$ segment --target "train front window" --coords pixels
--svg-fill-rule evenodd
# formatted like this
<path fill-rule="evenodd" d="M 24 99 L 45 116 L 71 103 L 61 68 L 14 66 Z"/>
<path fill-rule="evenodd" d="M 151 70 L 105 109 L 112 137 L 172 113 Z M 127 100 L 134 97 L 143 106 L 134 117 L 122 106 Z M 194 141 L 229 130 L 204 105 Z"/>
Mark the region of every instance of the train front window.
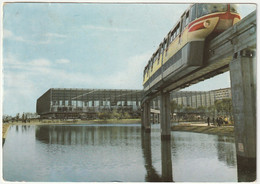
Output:
<path fill-rule="evenodd" d="M 190 22 L 191 22 L 196 19 L 196 5 L 197 4 L 193 5 L 190 11 L 191 16 L 190 17 Z"/>
<path fill-rule="evenodd" d="M 237 4 L 230 4 L 230 12 L 237 13 L 238 13 L 237 8 L 238 10 Z"/>
<path fill-rule="evenodd" d="M 228 11 L 227 10 L 228 7 L 227 4 L 198 4 L 197 9 L 197 17 L 200 17 L 211 13 L 222 12 Z"/>

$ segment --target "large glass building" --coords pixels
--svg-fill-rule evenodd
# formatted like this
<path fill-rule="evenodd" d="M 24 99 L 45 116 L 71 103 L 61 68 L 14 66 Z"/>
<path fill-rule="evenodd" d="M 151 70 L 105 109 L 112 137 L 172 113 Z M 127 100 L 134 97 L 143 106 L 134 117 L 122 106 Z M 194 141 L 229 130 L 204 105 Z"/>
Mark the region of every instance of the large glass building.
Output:
<path fill-rule="evenodd" d="M 107 110 L 110 111 L 114 109 L 126 111 L 133 115 L 140 113 L 140 109 L 142 94 L 142 90 L 135 90 L 101 89 L 71 89 L 51 88 L 40 97 L 37 99 L 36 112 L 43 118 L 86 118 L 96 116 L 94 115 L 103 110 Z"/>

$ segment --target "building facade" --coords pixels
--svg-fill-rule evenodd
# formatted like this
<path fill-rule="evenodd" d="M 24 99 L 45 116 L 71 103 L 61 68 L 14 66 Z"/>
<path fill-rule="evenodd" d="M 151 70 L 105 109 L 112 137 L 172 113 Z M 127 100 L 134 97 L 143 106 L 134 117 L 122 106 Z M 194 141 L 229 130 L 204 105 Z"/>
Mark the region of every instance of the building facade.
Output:
<path fill-rule="evenodd" d="M 95 116 L 99 112 L 103 110 L 111 110 L 115 109 L 129 112 L 131 114 L 138 113 L 140 112 L 141 100 L 143 94 L 142 90 L 128 90 L 106 89 L 70 89 L 52 88 L 47 91 L 40 97 L 37 99 L 36 112 L 43 118 L 86 118 Z"/>
<path fill-rule="evenodd" d="M 194 108 L 203 107 L 209 107 L 213 105 L 214 105 L 215 101 L 227 98 L 231 98 L 231 89 L 229 88 L 223 88 L 225 89 L 221 89 L 209 91 L 184 91 L 172 92 L 171 94 L 171 98 L 172 100 L 177 102 L 178 105 L 182 105 L 184 107 L 190 107 Z"/>

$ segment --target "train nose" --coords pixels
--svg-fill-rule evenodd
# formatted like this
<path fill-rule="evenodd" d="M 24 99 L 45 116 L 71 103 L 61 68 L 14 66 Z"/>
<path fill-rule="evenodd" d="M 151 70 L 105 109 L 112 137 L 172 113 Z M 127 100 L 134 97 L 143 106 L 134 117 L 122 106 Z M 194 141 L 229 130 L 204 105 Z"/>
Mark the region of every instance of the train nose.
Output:
<path fill-rule="evenodd" d="M 228 19 L 220 19 L 216 27 L 216 30 L 219 31 L 223 31 L 227 29 L 233 25 L 233 20 L 231 19 L 226 20 Z"/>

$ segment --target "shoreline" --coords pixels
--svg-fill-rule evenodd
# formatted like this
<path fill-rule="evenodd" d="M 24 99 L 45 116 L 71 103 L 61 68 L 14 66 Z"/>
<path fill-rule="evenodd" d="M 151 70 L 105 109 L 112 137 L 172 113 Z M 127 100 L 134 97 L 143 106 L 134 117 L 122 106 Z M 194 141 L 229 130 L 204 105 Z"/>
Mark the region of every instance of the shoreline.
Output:
<path fill-rule="evenodd" d="M 70 119 L 72 120 L 44 120 L 38 121 L 40 120 L 34 120 L 30 122 L 26 122 L 26 123 L 20 121 L 11 123 L 7 123 L 10 125 L 51 125 L 49 124 L 53 125 L 60 124 L 58 125 L 69 124 L 109 124 L 107 123 L 112 124 L 134 124 L 139 123 L 142 121 L 139 119 L 123 119 L 117 120 L 119 119 L 100 120 L 78 120 L 76 119 L 74 120 Z"/>
<path fill-rule="evenodd" d="M 138 119 L 119 119 L 121 120 L 115 119 L 110 119 L 108 120 L 40 120 L 42 121 L 37 120 L 33 120 L 30 122 L 25 123 L 20 121 L 11 123 L 6 123 L 2 124 L 2 135 L 3 145 L 9 129 L 10 125 L 56 125 L 77 124 L 140 124 L 142 120 Z M 176 125 L 171 126 L 171 131 L 182 131 L 198 133 L 214 134 L 215 135 L 234 136 L 234 127 L 232 126 L 223 126 L 219 127 L 213 126 L 206 126 L 206 124 L 201 124 L 190 122 L 189 123 Z"/>
<path fill-rule="evenodd" d="M 21 121 L 15 121 L 12 123 L 3 123 L 2 126 L 2 137 L 3 143 L 4 145 L 4 141 L 8 132 L 9 127 L 12 125 L 58 125 L 77 124 L 140 124 L 142 120 L 138 119 L 119 119 L 121 120 L 115 119 L 110 119 L 108 120 L 40 120 L 42 121 L 36 120 L 32 120 L 29 122 L 25 123 Z"/>
<path fill-rule="evenodd" d="M 211 126 L 191 125 L 174 125 L 176 126 L 171 126 L 171 131 L 181 131 L 197 133 L 211 134 L 216 135 L 229 136 L 234 137 L 234 126 L 223 126 L 219 127 L 215 126 Z"/>

